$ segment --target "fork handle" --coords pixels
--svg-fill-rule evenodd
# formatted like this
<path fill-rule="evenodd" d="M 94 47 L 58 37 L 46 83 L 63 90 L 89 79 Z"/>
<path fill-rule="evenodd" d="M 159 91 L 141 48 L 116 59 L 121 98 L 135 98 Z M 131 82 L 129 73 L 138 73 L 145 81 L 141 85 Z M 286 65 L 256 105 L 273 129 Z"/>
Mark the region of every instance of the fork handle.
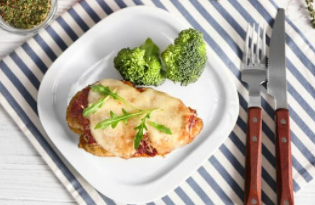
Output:
<path fill-rule="evenodd" d="M 261 144 L 262 126 L 262 109 L 259 107 L 249 107 L 248 110 L 247 134 L 246 144 L 246 148 L 245 179 L 245 205 L 251 205 L 253 204 L 258 205 L 262 205 L 261 198 L 261 169 L 262 171 L 261 162 L 261 152 L 262 148 Z"/>
<path fill-rule="evenodd" d="M 290 124 L 289 111 L 288 109 L 278 109 L 275 114 L 276 116 L 276 158 L 277 180 L 277 188 L 278 204 L 281 205 L 285 204 L 292 205 L 294 204 L 293 186 L 292 177 L 292 170 L 291 147 Z"/>

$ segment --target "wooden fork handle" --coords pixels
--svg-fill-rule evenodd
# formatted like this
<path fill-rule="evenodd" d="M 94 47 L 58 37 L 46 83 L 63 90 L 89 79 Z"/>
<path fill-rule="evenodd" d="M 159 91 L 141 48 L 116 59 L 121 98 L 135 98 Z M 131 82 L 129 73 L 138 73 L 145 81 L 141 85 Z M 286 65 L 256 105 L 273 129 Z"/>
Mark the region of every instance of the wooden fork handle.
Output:
<path fill-rule="evenodd" d="M 261 198 L 261 169 L 262 171 L 261 162 L 261 145 L 262 123 L 262 109 L 259 107 L 249 107 L 248 110 L 247 134 L 246 145 L 246 152 L 245 175 L 245 205 L 262 205 Z"/>
<path fill-rule="evenodd" d="M 293 187 L 292 176 L 292 170 L 291 147 L 290 124 L 289 111 L 288 109 L 277 109 L 275 115 L 276 113 L 276 158 L 277 180 L 277 187 L 278 205 L 293 205 L 294 203 Z"/>

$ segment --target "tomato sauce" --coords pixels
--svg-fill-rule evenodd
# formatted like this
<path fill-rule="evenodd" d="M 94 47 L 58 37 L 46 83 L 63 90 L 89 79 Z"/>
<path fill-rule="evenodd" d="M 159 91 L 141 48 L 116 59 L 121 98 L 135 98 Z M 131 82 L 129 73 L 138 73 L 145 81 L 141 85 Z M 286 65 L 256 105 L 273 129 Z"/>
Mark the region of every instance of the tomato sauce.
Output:
<path fill-rule="evenodd" d="M 90 90 L 90 86 L 89 86 L 84 89 L 83 89 L 81 93 L 76 99 L 70 111 L 72 116 L 75 117 L 82 126 L 86 136 L 88 144 L 92 144 L 96 143 L 96 142 L 91 133 L 90 128 L 90 122 L 87 118 L 83 117 L 83 111 L 88 105 L 88 95 Z"/>
<path fill-rule="evenodd" d="M 137 153 L 135 154 L 139 155 L 143 155 L 146 154 L 150 156 L 155 156 L 157 153 L 156 149 L 151 147 L 148 143 L 147 141 L 147 137 L 145 133 L 144 136 L 140 143 L 139 148 L 138 146 Z"/>
<path fill-rule="evenodd" d="M 196 116 L 196 110 L 189 108 L 191 113 L 191 114 L 188 121 L 189 124 L 188 125 L 189 130 L 191 130 L 191 128 L 195 125 L 196 121 L 196 119 L 198 119 Z"/>

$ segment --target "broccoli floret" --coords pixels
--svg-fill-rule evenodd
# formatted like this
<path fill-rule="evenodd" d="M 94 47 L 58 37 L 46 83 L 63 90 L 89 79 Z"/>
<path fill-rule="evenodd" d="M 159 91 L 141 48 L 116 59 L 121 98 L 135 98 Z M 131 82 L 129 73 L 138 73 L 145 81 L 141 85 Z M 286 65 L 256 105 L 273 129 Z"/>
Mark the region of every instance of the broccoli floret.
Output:
<path fill-rule="evenodd" d="M 187 85 L 194 82 L 199 78 L 202 73 L 206 63 L 207 58 L 206 53 L 206 45 L 204 41 L 203 36 L 201 32 L 193 29 L 188 29 L 180 32 L 178 37 L 175 39 L 174 44 L 169 45 L 166 49 L 161 55 L 164 62 L 166 66 L 166 77 L 175 82 L 179 82 L 183 85 Z"/>
<path fill-rule="evenodd" d="M 120 73 L 124 79 L 129 81 L 136 85 L 152 85 L 156 86 L 159 85 L 165 81 L 165 71 L 161 69 L 162 65 L 159 56 L 159 48 L 149 37 L 141 46 L 133 49 L 127 48 L 122 49 L 117 55 L 114 60 L 114 66 Z"/>

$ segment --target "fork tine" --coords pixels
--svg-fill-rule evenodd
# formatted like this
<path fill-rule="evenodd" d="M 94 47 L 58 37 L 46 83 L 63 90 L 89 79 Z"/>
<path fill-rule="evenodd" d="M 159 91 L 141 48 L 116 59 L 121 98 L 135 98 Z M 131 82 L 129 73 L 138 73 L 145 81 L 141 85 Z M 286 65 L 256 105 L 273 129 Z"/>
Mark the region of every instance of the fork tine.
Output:
<path fill-rule="evenodd" d="M 260 38 L 260 34 L 261 30 L 260 28 L 260 24 L 256 25 L 258 26 L 257 36 L 256 45 L 256 63 L 259 64 L 260 62 L 260 57 L 259 59 L 260 55 L 259 54 L 261 41 Z"/>
<path fill-rule="evenodd" d="M 250 57 L 250 61 L 253 65 L 255 62 L 255 61 L 254 54 L 255 56 L 254 51 L 254 40 L 255 42 L 254 38 L 255 32 L 255 28 L 256 26 L 254 22 L 252 29 L 251 40 L 251 52 Z"/>
<path fill-rule="evenodd" d="M 263 31 L 262 36 L 262 52 L 261 59 L 261 63 L 265 63 L 266 61 L 266 28 L 264 24 L 262 26 Z"/>
<path fill-rule="evenodd" d="M 246 34 L 245 43 L 245 45 L 243 55 L 243 64 L 246 65 L 247 65 L 248 55 L 249 40 L 250 26 L 248 23 Z"/>

